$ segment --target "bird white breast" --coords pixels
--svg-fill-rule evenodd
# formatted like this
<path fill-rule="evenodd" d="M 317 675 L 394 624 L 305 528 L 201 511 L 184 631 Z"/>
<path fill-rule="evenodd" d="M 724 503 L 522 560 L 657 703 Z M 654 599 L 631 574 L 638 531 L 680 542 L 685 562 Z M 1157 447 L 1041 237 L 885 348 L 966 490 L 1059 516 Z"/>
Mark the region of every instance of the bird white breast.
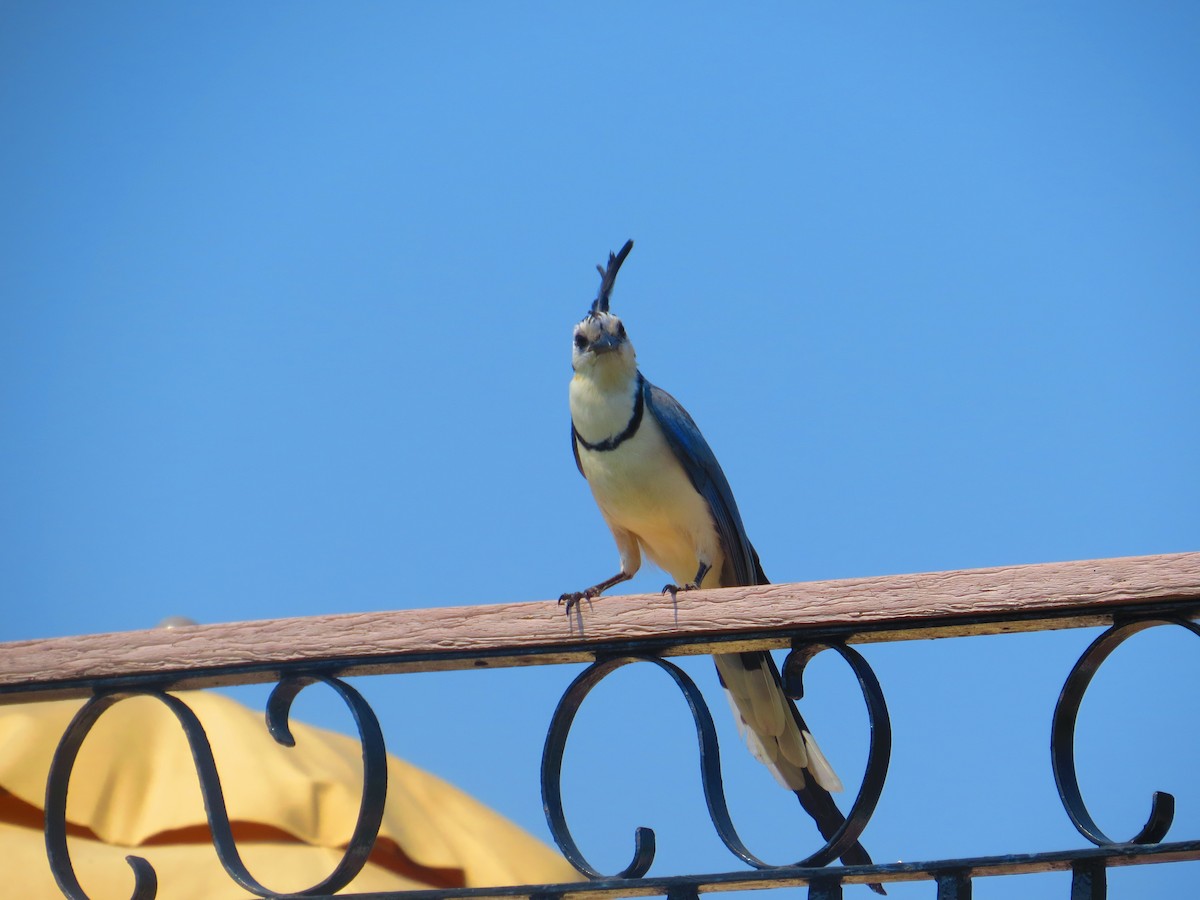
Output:
<path fill-rule="evenodd" d="M 712 567 L 705 579 L 705 587 L 717 586 L 723 558 L 716 530 L 706 501 L 693 487 L 652 414 L 647 410 L 636 433 L 612 451 L 591 451 L 579 445 L 580 462 L 598 506 L 609 524 L 633 533 L 645 554 L 681 585 L 693 581 L 701 558 Z M 600 390 L 591 379 L 574 378 L 570 394 L 572 418 L 578 433 L 592 444 L 623 432 L 633 412 L 632 384 L 624 390 Z"/>

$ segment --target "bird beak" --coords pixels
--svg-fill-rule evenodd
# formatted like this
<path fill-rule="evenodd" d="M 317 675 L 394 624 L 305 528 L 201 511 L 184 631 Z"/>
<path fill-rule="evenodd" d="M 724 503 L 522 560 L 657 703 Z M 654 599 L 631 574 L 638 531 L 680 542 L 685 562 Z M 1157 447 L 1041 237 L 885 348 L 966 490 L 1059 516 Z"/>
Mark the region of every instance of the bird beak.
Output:
<path fill-rule="evenodd" d="M 618 350 L 620 346 L 620 340 L 614 335 L 604 334 L 591 344 L 591 348 L 594 352 L 599 354 L 611 352 Z"/>

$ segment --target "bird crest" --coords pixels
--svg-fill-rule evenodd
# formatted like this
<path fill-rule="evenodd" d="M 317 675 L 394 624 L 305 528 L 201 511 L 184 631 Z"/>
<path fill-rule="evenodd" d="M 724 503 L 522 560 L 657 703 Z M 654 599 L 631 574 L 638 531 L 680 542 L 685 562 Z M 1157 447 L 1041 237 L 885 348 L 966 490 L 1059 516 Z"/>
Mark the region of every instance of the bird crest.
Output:
<path fill-rule="evenodd" d="M 633 239 L 629 239 L 617 254 L 610 252 L 606 268 L 597 264 L 597 269 L 602 277 L 600 287 L 590 309 L 589 316 L 596 316 L 609 311 L 610 297 L 618 271 L 633 245 Z"/>

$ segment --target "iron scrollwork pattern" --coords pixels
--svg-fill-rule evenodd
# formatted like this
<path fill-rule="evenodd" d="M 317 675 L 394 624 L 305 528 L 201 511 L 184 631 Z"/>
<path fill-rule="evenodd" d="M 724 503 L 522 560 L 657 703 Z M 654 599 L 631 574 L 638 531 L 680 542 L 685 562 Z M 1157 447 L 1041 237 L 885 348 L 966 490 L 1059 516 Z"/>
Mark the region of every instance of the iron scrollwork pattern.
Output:
<path fill-rule="evenodd" d="M 250 892 L 267 897 L 286 896 L 261 885 L 245 866 L 237 849 L 210 743 L 198 718 L 182 699 L 163 691 L 115 690 L 97 694 L 79 710 L 64 734 L 55 753 L 48 778 L 45 808 L 45 836 L 50 867 L 63 893 L 72 900 L 88 900 L 74 871 L 67 846 L 66 804 L 72 769 L 86 736 L 103 714 L 117 703 L 135 696 L 151 696 L 169 707 L 185 733 L 195 763 L 209 827 L 219 859 L 232 880 Z M 345 682 L 322 676 L 295 676 L 281 680 L 270 695 L 266 712 L 267 729 L 276 742 L 289 748 L 295 745 L 288 719 L 293 700 L 306 685 L 319 682 L 332 688 L 345 702 L 356 723 L 362 747 L 363 775 L 362 798 L 354 831 L 343 857 L 330 875 L 308 889 L 287 892 L 286 897 L 333 893 L 350 883 L 363 867 L 375 843 L 381 823 L 387 794 L 386 748 L 377 718 L 362 696 Z M 157 875 L 147 859 L 133 855 L 126 858 L 135 876 L 135 885 L 131 900 L 151 900 L 157 895 Z"/>
<path fill-rule="evenodd" d="M 1141 619 L 1119 619 L 1090 645 L 1074 666 L 1063 687 L 1054 712 L 1051 741 L 1052 767 L 1060 798 L 1071 820 L 1079 832 L 1091 842 L 1102 847 L 1124 844 L 1142 845 L 1157 844 L 1163 841 L 1173 821 L 1175 802 L 1173 795 L 1160 791 L 1153 792 L 1150 816 L 1142 829 L 1128 842 L 1113 840 L 1101 830 L 1088 811 L 1079 786 L 1075 764 L 1075 729 L 1080 706 L 1092 679 L 1103 663 L 1120 644 L 1137 633 L 1158 626 L 1174 624 L 1200 637 L 1200 626 L 1186 619 L 1162 617 Z"/>
<path fill-rule="evenodd" d="M 609 674 L 626 665 L 638 662 L 650 663 L 668 674 L 683 694 L 695 723 L 700 755 L 701 776 L 707 809 L 718 835 L 730 852 L 756 869 L 779 868 L 755 856 L 740 839 L 728 811 L 721 772 L 719 746 L 711 714 L 695 682 L 677 666 L 656 656 L 623 655 L 599 659 L 573 681 L 560 701 L 552 719 L 544 749 L 541 772 L 543 803 L 550 831 L 564 856 L 579 871 L 591 879 L 607 878 L 588 862 L 571 835 L 565 819 L 561 793 L 562 755 L 575 715 L 590 691 Z M 886 778 L 891 748 L 891 726 L 886 704 L 876 676 L 859 653 L 842 643 L 811 642 L 796 645 L 782 667 L 786 692 L 793 698 L 801 696 L 801 676 L 808 661 L 822 650 L 832 649 L 851 666 L 865 698 L 870 724 L 870 749 L 864 781 L 841 828 L 817 851 L 792 865 L 799 867 L 827 865 L 859 838 L 876 806 Z M 655 855 L 655 834 L 651 828 L 639 827 L 635 830 L 633 860 L 615 878 L 640 878 L 648 871 Z"/>

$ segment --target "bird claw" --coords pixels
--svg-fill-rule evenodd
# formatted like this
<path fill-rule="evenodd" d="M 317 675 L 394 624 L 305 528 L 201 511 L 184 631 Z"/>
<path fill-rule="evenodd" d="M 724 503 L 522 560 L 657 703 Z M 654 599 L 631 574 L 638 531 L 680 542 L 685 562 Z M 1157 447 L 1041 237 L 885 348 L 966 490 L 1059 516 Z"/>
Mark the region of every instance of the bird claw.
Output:
<path fill-rule="evenodd" d="M 565 604 L 565 613 L 569 616 L 574 608 L 581 602 L 585 600 L 589 602 L 600 593 L 594 587 L 583 591 L 570 592 L 566 592 L 560 595 L 558 602 L 560 606 Z"/>
<path fill-rule="evenodd" d="M 689 591 L 698 589 L 699 585 L 695 582 L 691 582 L 682 586 L 678 586 L 674 584 L 667 584 L 662 590 L 663 594 L 670 594 L 674 602 L 676 596 L 679 591 Z"/>

